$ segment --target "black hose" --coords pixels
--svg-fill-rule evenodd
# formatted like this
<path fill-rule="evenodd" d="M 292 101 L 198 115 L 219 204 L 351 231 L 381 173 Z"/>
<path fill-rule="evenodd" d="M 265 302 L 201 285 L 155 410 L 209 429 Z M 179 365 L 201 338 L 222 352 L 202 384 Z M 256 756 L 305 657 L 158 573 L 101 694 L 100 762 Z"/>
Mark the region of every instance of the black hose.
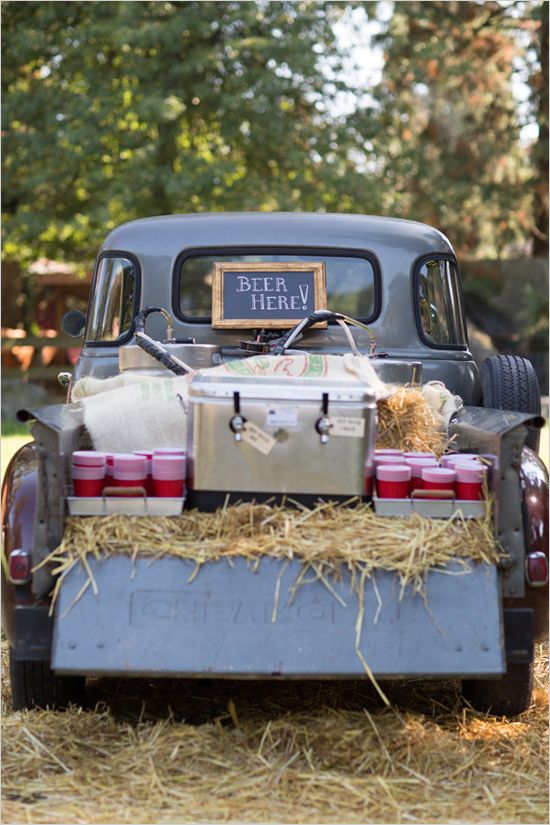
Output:
<path fill-rule="evenodd" d="M 167 315 L 166 311 L 160 307 L 149 306 L 137 313 L 134 319 L 135 338 L 137 345 L 141 347 L 144 351 L 176 375 L 184 375 L 190 372 L 179 364 L 161 344 L 147 338 L 143 338 L 138 333 L 145 334 L 145 321 L 149 314 L 153 312 L 160 312 L 163 316 Z"/>
<path fill-rule="evenodd" d="M 299 322 L 296 326 L 289 330 L 282 336 L 271 350 L 272 354 L 283 354 L 287 347 L 287 343 L 296 336 L 300 334 L 305 330 L 316 323 L 323 321 L 343 319 L 346 317 L 340 313 L 336 313 L 329 310 L 317 310 Z"/>
<path fill-rule="evenodd" d="M 177 375 L 184 375 L 189 372 L 173 359 L 173 357 L 159 344 L 143 338 L 136 334 L 136 343 L 148 354 L 154 358 L 167 368 Z"/>

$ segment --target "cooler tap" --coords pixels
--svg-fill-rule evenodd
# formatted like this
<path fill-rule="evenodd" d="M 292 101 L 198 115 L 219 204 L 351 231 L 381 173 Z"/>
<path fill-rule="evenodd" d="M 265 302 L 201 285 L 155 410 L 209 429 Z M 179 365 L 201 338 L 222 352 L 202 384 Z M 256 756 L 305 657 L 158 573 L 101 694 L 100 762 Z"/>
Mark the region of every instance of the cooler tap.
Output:
<path fill-rule="evenodd" d="M 242 433 L 244 429 L 246 421 L 246 418 L 241 415 L 240 410 L 240 396 L 238 391 L 233 393 L 234 407 L 234 414 L 229 423 L 230 428 L 234 434 L 235 441 L 240 442 L 242 439 Z"/>
<path fill-rule="evenodd" d="M 328 414 L 328 393 L 322 393 L 322 415 L 316 422 L 315 427 L 320 436 L 321 444 L 325 444 L 328 442 L 330 431 L 332 424 L 331 420 Z"/>

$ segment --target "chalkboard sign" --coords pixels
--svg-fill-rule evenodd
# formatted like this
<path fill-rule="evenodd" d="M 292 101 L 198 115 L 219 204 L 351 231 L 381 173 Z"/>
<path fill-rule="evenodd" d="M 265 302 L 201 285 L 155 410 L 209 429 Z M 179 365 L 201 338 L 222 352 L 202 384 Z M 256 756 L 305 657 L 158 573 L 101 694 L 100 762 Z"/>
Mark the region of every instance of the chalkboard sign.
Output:
<path fill-rule="evenodd" d="M 303 262 L 291 263 L 278 262 L 260 263 L 214 262 L 212 285 L 212 328 L 290 328 L 314 311 L 326 308 L 326 275 L 324 262 L 307 263 Z"/>

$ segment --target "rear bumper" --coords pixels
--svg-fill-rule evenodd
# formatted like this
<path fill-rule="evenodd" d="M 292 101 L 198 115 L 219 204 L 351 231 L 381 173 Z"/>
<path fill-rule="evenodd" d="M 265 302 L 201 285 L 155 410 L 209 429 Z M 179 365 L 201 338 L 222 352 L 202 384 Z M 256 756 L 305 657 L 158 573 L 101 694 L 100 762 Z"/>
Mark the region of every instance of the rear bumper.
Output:
<path fill-rule="evenodd" d="M 134 566 L 126 556 L 92 563 L 98 594 L 89 589 L 73 604 L 87 577 L 83 570 L 73 569 L 61 588 L 54 625 L 52 666 L 57 672 L 116 675 L 255 678 L 360 678 L 366 674 L 356 649 L 356 627 L 361 607 L 347 571 L 338 582 L 331 582 L 334 594 L 308 570 L 308 583 L 292 591 L 302 564 L 263 558 L 256 573 L 242 559 L 204 564 L 195 580 L 188 582 L 195 565 L 179 559 L 137 560 Z M 396 575 L 378 571 L 374 581 L 367 579 L 358 650 L 378 678 L 423 677 L 497 677 L 505 671 L 504 633 L 497 570 L 492 566 L 474 565 L 466 575 L 454 564 L 445 573 L 433 571 L 427 576 L 427 601 L 408 588 L 401 594 Z M 515 641 L 517 652 L 526 649 L 521 639 Z"/>

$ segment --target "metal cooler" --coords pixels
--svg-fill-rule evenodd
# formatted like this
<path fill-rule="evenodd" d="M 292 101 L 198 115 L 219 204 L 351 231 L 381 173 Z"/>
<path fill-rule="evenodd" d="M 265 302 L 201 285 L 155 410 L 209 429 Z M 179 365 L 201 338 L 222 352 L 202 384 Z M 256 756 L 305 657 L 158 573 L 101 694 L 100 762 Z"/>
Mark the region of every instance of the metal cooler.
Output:
<path fill-rule="evenodd" d="M 188 434 L 188 505 L 207 510 L 213 509 L 226 501 L 257 500 L 286 495 L 307 504 L 321 498 L 334 500 L 363 495 L 365 491 L 365 463 L 373 457 L 376 434 L 376 403 L 373 395 L 365 386 L 350 380 L 263 376 L 211 376 L 197 375 L 190 384 Z"/>

